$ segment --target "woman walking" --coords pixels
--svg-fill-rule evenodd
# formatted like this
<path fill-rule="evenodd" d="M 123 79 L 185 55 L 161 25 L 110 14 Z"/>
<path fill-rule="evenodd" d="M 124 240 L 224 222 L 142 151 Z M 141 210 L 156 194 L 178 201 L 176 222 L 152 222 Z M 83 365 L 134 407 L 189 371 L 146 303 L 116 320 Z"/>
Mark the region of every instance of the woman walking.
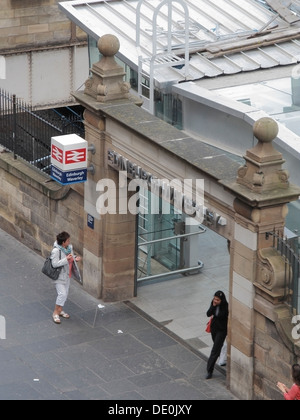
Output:
<path fill-rule="evenodd" d="M 206 379 L 211 379 L 215 365 L 217 360 L 220 355 L 223 345 L 227 335 L 227 327 L 229 311 L 228 308 L 228 303 L 225 294 L 221 291 L 217 291 L 214 296 L 209 309 L 208 308 L 207 315 L 208 317 L 212 317 L 211 326 L 211 334 L 213 342 L 213 346 L 207 363 L 207 374 Z"/>
<path fill-rule="evenodd" d="M 53 318 L 54 323 L 59 324 L 61 323 L 60 316 L 67 319 L 71 317 L 69 315 L 63 311 L 63 307 L 67 299 L 69 291 L 70 284 L 70 280 L 72 276 L 72 270 L 73 260 L 80 261 L 81 258 L 79 256 L 73 257 L 73 248 L 70 242 L 70 234 L 64 231 L 58 234 L 51 254 L 51 258 L 53 267 L 62 267 L 58 279 L 54 282 L 56 286 L 57 296 L 56 302 L 52 318 Z"/>

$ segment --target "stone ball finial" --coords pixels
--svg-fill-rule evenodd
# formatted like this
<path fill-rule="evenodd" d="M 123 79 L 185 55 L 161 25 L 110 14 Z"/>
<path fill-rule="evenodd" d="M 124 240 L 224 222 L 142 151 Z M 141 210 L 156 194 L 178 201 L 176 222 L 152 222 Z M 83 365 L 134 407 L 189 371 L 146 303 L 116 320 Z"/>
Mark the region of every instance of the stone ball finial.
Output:
<path fill-rule="evenodd" d="M 253 132 L 255 136 L 260 142 L 265 143 L 271 143 L 276 137 L 278 135 L 279 129 L 278 125 L 276 121 L 269 117 L 264 117 L 256 121 L 253 127 Z"/>
<path fill-rule="evenodd" d="M 120 43 L 118 38 L 114 35 L 110 34 L 105 34 L 107 35 L 104 35 L 99 39 L 97 44 L 98 46 L 99 51 L 103 56 L 108 57 L 114 56 L 119 50 L 120 46 Z"/>

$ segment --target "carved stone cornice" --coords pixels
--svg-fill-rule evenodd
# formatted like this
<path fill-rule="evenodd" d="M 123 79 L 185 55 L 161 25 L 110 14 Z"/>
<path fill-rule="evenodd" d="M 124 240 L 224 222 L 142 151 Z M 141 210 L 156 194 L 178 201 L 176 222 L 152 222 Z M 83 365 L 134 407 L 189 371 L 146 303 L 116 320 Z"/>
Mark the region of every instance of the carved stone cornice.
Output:
<path fill-rule="evenodd" d="M 275 248 L 271 247 L 258 250 L 257 255 L 258 259 L 257 262 L 257 282 L 266 290 L 276 294 L 276 296 L 285 294 L 285 281 L 286 275 L 288 275 L 287 271 L 291 269 L 289 264 L 286 264 L 284 257 L 279 254 Z"/>

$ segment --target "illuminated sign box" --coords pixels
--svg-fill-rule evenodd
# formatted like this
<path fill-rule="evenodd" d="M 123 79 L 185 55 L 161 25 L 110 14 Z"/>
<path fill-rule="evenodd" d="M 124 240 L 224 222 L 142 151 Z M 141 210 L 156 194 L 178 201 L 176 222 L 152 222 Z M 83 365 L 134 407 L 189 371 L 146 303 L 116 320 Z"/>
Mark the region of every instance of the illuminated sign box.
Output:
<path fill-rule="evenodd" d="M 88 144 L 86 140 L 75 134 L 70 134 L 51 138 L 51 177 L 62 185 L 68 185 L 68 184 L 84 182 L 87 180 L 87 160 Z"/>

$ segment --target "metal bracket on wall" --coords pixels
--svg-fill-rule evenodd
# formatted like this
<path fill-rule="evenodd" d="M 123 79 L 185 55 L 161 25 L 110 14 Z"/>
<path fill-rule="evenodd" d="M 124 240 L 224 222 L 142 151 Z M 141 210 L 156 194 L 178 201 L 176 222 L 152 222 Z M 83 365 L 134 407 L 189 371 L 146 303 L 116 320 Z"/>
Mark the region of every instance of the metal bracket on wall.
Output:
<path fill-rule="evenodd" d="M 95 173 L 95 168 L 93 164 L 92 164 L 87 168 L 87 172 L 91 173 L 91 175 L 94 175 Z"/>
<path fill-rule="evenodd" d="M 97 153 L 96 152 L 96 149 L 93 143 L 92 145 L 88 146 L 88 151 L 89 151 L 93 154 Z"/>

